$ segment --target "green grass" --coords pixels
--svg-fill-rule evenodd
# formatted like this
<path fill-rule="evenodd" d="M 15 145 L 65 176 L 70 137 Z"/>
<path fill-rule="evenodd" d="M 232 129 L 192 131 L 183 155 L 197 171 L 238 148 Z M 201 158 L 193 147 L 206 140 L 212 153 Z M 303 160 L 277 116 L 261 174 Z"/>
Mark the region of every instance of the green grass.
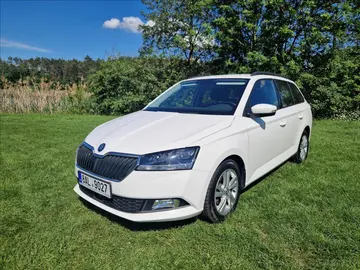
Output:
<path fill-rule="evenodd" d="M 3 269 L 32 269 L 37 268 L 76 269 L 237 269 L 306 269 L 311 268 L 334 269 L 360 269 L 360 122 L 318 121 L 314 123 L 310 154 L 307 161 L 299 166 L 288 162 L 243 194 L 236 212 L 225 223 L 212 225 L 198 219 L 173 224 L 139 225 L 111 217 L 86 207 L 72 190 L 76 182 L 74 174 L 74 157 L 76 147 L 95 126 L 112 118 L 103 116 L 40 115 L 1 115 L 1 158 L 0 205 L 1 209 L 0 236 L 0 262 Z"/>

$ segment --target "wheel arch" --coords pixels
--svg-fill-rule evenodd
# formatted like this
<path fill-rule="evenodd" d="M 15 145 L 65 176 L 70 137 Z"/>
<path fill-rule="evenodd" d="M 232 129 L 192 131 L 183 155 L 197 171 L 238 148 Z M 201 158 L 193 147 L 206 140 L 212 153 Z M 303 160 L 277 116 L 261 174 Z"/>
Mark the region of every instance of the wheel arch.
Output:
<path fill-rule="evenodd" d="M 307 131 L 307 133 L 310 138 L 310 131 L 311 131 L 309 126 L 307 125 L 304 130 L 306 133 Z"/>
<path fill-rule="evenodd" d="M 241 188 L 243 188 L 245 187 L 246 177 L 246 169 L 245 164 L 243 160 L 239 155 L 233 154 L 223 160 L 220 164 L 226 160 L 232 159 L 231 160 L 235 161 L 235 162 L 238 166 L 240 170 L 243 174 L 243 177 L 241 179 Z"/>

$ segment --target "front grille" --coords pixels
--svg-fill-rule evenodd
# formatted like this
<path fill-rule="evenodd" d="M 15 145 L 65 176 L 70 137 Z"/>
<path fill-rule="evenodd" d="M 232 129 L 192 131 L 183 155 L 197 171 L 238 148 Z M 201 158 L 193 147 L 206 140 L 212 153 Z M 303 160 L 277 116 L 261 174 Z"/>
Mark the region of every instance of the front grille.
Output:
<path fill-rule="evenodd" d="M 121 181 L 134 170 L 137 164 L 137 157 L 120 156 L 112 155 L 107 155 L 103 157 L 98 157 L 93 154 L 92 150 L 88 148 L 84 145 L 81 145 L 77 151 L 77 162 L 78 166 L 97 175 L 112 179 Z"/>
<path fill-rule="evenodd" d="M 114 195 L 113 194 L 111 199 L 110 199 L 96 193 L 80 185 L 79 185 L 82 192 L 101 203 L 117 210 L 130 213 L 137 213 L 141 211 L 144 204 L 145 200 L 141 199 L 134 199 L 126 198 Z"/>

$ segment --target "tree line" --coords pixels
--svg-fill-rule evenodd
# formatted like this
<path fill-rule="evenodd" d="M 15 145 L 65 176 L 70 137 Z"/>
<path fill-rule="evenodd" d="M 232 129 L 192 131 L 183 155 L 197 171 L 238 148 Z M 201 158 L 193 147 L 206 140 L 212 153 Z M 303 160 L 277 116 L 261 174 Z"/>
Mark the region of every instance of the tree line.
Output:
<path fill-rule="evenodd" d="M 32 79 L 28 83 L 37 83 L 43 80 L 65 87 L 67 85 L 83 83 L 91 73 L 99 69 L 101 64 L 104 60 L 99 59 L 95 60 L 88 56 L 86 56 L 82 61 L 74 59 L 70 60 L 59 59 L 41 58 L 40 57 L 27 59 L 23 59 L 16 57 L 10 57 L 7 59 L 0 59 L 0 89 L 5 87 L 5 83 L 13 84 L 20 83 L 24 80 Z"/>

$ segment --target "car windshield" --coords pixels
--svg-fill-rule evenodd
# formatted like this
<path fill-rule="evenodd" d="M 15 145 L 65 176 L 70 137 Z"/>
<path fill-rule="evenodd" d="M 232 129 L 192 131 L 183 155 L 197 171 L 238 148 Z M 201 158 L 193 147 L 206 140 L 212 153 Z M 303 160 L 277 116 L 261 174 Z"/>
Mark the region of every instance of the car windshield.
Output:
<path fill-rule="evenodd" d="M 212 114 L 215 115 L 233 115 L 249 80 L 247 79 L 203 79 L 201 80 L 190 80 L 179 83 L 169 89 L 148 105 L 144 110 L 147 111 L 160 111 L 184 113 Z"/>

